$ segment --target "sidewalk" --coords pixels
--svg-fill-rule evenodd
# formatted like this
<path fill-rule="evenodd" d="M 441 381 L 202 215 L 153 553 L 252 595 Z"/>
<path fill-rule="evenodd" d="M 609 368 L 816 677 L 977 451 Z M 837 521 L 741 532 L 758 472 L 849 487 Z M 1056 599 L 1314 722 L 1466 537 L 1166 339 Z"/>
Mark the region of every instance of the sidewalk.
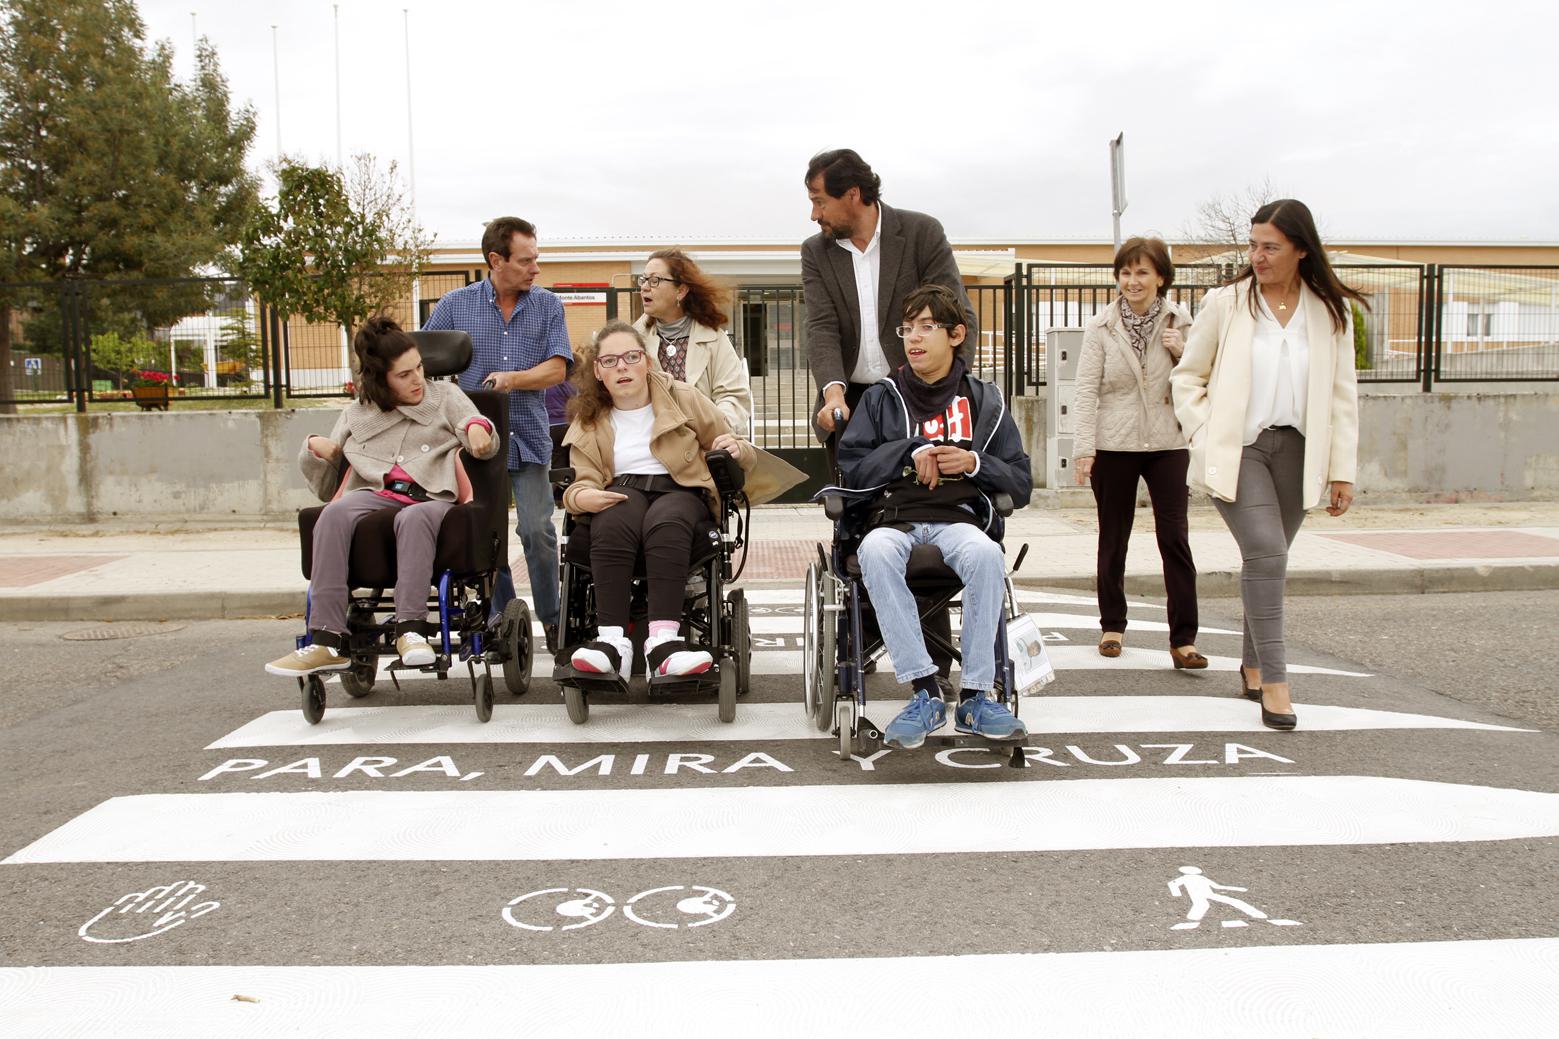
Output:
<path fill-rule="evenodd" d="M 294 526 L 231 527 L 194 525 L 147 530 L 104 525 L 70 529 L 0 528 L 0 619 L 12 621 L 210 619 L 301 615 L 305 587 Z M 1313 511 L 1291 550 L 1288 588 L 1291 594 L 1400 594 L 1445 591 L 1491 591 L 1559 588 L 1559 502 L 1366 506 L 1338 520 Z M 1016 578 L 1022 585 L 1092 589 L 1096 547 L 1094 510 L 1067 502 L 1067 508 L 1033 507 L 1012 517 L 1006 542 L 1010 562 L 1024 542 L 1030 547 Z M 819 507 L 764 507 L 754 511 L 744 583 L 800 587 L 805 567 L 816 555 L 814 544 L 832 536 Z M 1210 506 L 1191 510 L 1191 541 L 1199 572 L 1200 596 L 1237 596 L 1240 559 L 1234 542 Z M 1163 595 L 1150 509 L 1139 509 L 1128 559 L 1128 591 L 1137 596 Z M 512 538 L 516 575 L 524 578 L 517 540 Z"/>

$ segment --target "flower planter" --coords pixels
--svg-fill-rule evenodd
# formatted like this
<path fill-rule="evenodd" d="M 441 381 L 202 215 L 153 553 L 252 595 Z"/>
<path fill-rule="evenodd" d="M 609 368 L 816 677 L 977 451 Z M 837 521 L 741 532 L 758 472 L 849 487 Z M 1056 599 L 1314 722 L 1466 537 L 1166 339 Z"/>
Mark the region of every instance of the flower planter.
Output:
<path fill-rule="evenodd" d="M 157 385 L 137 386 L 132 388 L 132 398 L 139 408 L 146 410 L 158 409 L 166 411 L 169 407 L 170 389 L 167 384 Z"/>

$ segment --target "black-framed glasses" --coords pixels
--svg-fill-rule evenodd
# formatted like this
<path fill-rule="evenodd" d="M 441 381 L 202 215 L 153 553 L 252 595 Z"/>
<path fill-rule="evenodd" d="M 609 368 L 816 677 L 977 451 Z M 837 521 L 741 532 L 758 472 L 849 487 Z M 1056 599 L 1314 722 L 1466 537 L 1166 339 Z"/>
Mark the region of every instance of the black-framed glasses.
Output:
<path fill-rule="evenodd" d="M 681 284 L 677 280 L 668 276 L 640 274 L 636 279 L 638 284 L 642 288 L 648 287 L 653 290 L 657 288 L 663 283 L 669 282 L 674 285 Z"/>
<path fill-rule="evenodd" d="M 938 329 L 943 329 L 950 327 L 944 323 L 927 321 L 913 324 L 900 324 L 895 330 L 899 338 L 908 338 L 911 333 L 925 336 Z"/>
<path fill-rule="evenodd" d="M 596 363 L 605 368 L 616 368 L 620 362 L 631 366 L 638 363 L 645 358 L 645 350 L 631 350 L 618 354 L 597 356 Z"/>

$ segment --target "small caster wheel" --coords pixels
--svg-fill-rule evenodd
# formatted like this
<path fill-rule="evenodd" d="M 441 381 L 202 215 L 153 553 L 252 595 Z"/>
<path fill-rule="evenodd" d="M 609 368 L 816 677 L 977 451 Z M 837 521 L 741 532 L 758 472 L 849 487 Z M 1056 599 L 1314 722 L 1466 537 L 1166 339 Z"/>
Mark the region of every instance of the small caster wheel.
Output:
<path fill-rule="evenodd" d="M 583 690 L 572 686 L 564 686 L 563 691 L 564 700 L 569 719 L 576 724 L 583 724 L 588 720 L 589 707 Z"/>
<path fill-rule="evenodd" d="M 326 693 L 323 679 L 317 674 L 311 674 L 300 680 L 302 711 L 307 722 L 312 725 L 317 724 L 322 720 L 326 703 Z"/>
<path fill-rule="evenodd" d="M 494 702 L 494 684 L 491 674 L 485 672 L 476 680 L 474 692 L 475 709 L 478 720 L 483 723 L 487 723 L 492 717 Z"/>
<path fill-rule="evenodd" d="M 836 702 L 834 716 L 838 731 L 838 747 L 841 761 L 848 761 L 852 759 L 853 741 L 853 706 L 847 699 Z"/>
<path fill-rule="evenodd" d="M 728 594 L 728 601 L 731 605 L 731 640 L 735 647 L 734 662 L 736 666 L 736 691 L 738 696 L 744 696 L 750 693 L 752 648 L 750 624 L 750 610 L 743 589 L 736 589 Z"/>
<path fill-rule="evenodd" d="M 531 678 L 534 650 L 531 614 L 527 603 L 520 599 L 513 599 L 504 609 L 500 623 L 500 629 L 503 633 L 503 649 L 505 656 L 501 667 L 505 685 L 511 695 L 518 697 L 527 693 Z"/>
<path fill-rule="evenodd" d="M 732 661 L 725 661 L 720 668 L 720 681 L 718 693 L 718 720 L 723 723 L 732 723 L 736 717 L 738 685 L 737 669 Z"/>
<path fill-rule="evenodd" d="M 377 666 L 375 659 L 355 661 L 350 669 L 340 674 L 340 682 L 344 690 L 353 698 L 363 698 L 371 693 L 376 680 Z"/>

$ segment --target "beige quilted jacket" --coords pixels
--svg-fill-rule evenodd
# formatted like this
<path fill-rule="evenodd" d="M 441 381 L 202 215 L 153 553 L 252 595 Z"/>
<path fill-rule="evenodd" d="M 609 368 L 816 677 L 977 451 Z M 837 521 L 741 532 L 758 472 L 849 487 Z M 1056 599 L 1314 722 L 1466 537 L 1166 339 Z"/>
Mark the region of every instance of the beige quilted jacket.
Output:
<path fill-rule="evenodd" d="M 1176 362 L 1160 341 L 1167 321 L 1188 337 L 1192 318 L 1181 305 L 1166 300 L 1161 315 L 1151 331 L 1148 348 L 1141 364 L 1131 346 L 1120 314 L 1118 297 L 1107 309 L 1086 322 L 1073 401 L 1075 423 L 1073 459 L 1093 456 L 1098 451 L 1156 451 L 1186 448 L 1174 409 L 1168 380 Z"/>

